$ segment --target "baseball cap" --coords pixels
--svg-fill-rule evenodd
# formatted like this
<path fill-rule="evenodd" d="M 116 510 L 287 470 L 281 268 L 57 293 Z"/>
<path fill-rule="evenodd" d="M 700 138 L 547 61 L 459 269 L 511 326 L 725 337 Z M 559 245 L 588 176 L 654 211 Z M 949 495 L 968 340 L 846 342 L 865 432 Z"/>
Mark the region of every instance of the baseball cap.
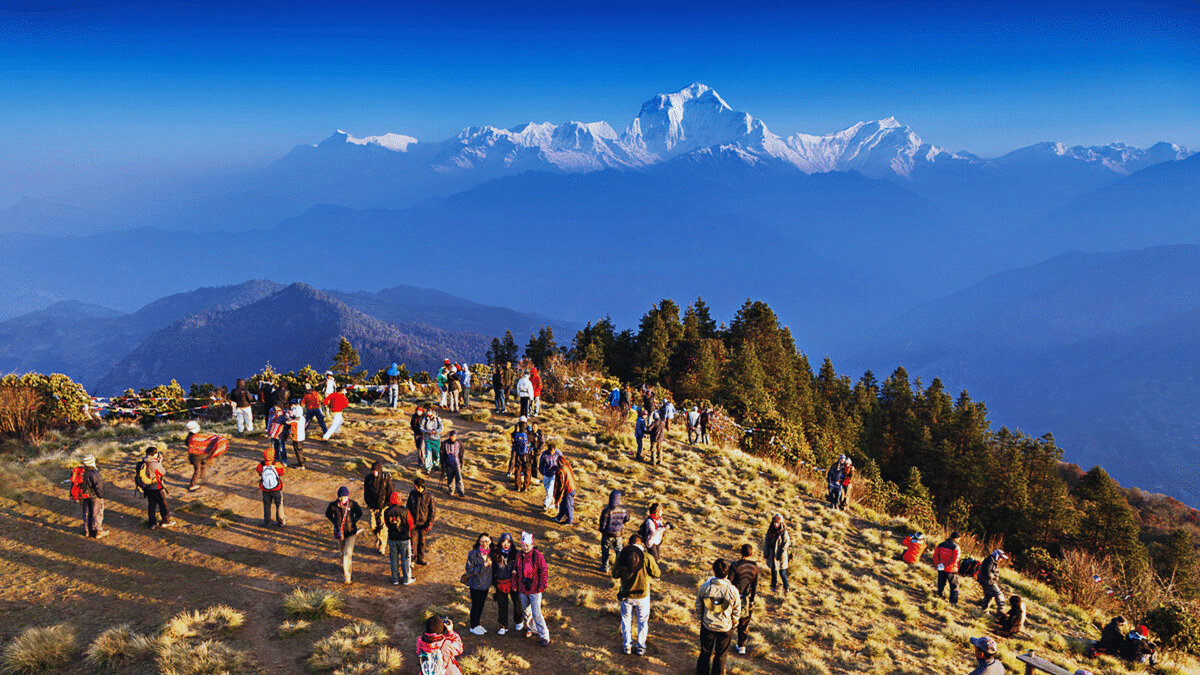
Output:
<path fill-rule="evenodd" d="M 976 648 L 986 654 L 995 654 L 997 650 L 997 643 L 993 638 L 984 636 L 970 638 L 969 642 Z"/>

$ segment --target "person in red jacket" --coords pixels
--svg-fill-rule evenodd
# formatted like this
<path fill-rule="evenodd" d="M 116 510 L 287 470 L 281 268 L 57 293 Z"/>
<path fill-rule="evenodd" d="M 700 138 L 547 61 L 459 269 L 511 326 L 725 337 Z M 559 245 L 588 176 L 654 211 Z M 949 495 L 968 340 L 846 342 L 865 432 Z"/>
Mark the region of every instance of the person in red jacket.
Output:
<path fill-rule="evenodd" d="M 540 397 L 543 385 L 538 369 L 535 367 L 531 368 L 530 380 L 533 391 L 532 414 L 535 416 L 540 415 Z"/>
<path fill-rule="evenodd" d="M 454 631 L 452 622 L 447 618 L 433 616 L 426 620 L 425 633 L 417 639 L 416 648 L 419 672 L 435 672 L 441 675 L 462 675 L 456 657 L 464 651 L 462 638 Z"/>
<path fill-rule="evenodd" d="M 938 571 L 937 589 L 939 597 L 944 597 L 943 592 L 948 583 L 950 587 L 950 604 L 957 605 L 958 599 L 958 573 L 961 550 L 956 541 L 961 537 L 960 532 L 954 531 L 947 540 L 939 544 L 934 550 L 932 563 Z"/>
<path fill-rule="evenodd" d="M 327 430 L 325 419 L 321 409 L 322 403 L 322 396 L 310 385 L 306 385 L 306 391 L 302 399 L 306 424 L 310 423 L 315 418 L 318 422 L 324 434 Z"/>
<path fill-rule="evenodd" d="M 906 549 L 900 558 L 905 562 L 911 564 L 917 563 L 920 559 L 926 546 L 926 542 L 922 533 L 917 532 L 906 536 L 902 543 Z"/>
<path fill-rule="evenodd" d="M 347 387 L 342 388 L 325 397 L 323 403 L 330 408 L 332 418 L 329 426 L 323 435 L 323 440 L 328 440 L 339 430 L 343 420 L 343 410 L 350 404 L 344 393 Z"/>
<path fill-rule="evenodd" d="M 285 465 L 275 460 L 275 453 L 273 448 L 266 448 L 263 452 L 263 460 L 257 465 L 256 470 L 260 477 L 260 488 L 263 506 L 263 527 L 271 526 L 271 508 L 274 504 L 275 516 L 275 522 L 281 527 L 285 525 L 282 509 L 281 497 L 283 488 L 282 477 L 286 469 Z"/>

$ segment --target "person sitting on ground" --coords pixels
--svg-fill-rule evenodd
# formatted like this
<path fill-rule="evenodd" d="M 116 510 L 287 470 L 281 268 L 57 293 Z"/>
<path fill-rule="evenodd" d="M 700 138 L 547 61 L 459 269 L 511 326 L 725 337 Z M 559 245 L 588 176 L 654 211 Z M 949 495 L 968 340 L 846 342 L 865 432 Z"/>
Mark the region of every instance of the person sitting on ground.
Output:
<path fill-rule="evenodd" d="M 926 542 L 923 534 L 918 532 L 907 535 L 902 543 L 905 547 L 905 551 L 901 555 L 901 560 L 910 564 L 914 564 L 919 561 L 926 546 Z"/>
<path fill-rule="evenodd" d="M 975 669 L 971 671 L 968 675 L 1001 675 L 1007 671 L 997 656 L 998 647 L 996 641 L 989 636 L 970 638 L 969 642 L 974 648 L 978 663 Z"/>
<path fill-rule="evenodd" d="M 1019 634 L 1023 630 L 1026 617 L 1026 610 L 1023 599 L 1019 596 L 1013 594 L 1010 598 L 1011 606 L 1007 614 L 1000 612 L 997 613 L 997 618 L 999 622 L 999 627 L 998 634 L 1004 637 L 1013 637 Z"/>
<path fill-rule="evenodd" d="M 447 617 L 430 616 L 426 621 L 424 634 L 417 639 L 416 648 L 420 673 L 437 673 L 441 675 L 462 675 L 456 657 L 462 654 L 464 649 L 462 637 L 454 631 L 452 621 Z"/>
<path fill-rule="evenodd" d="M 1114 655 L 1118 654 L 1125 638 L 1125 629 L 1126 619 L 1122 616 L 1115 616 L 1108 624 L 1103 627 L 1100 640 L 1093 645 L 1094 650 L 1099 653 Z"/>
<path fill-rule="evenodd" d="M 1129 632 L 1122 644 L 1120 650 L 1120 656 L 1124 659 L 1134 663 L 1153 665 L 1157 664 L 1156 646 L 1148 640 L 1150 630 L 1144 625 L 1139 625 L 1137 629 Z"/>

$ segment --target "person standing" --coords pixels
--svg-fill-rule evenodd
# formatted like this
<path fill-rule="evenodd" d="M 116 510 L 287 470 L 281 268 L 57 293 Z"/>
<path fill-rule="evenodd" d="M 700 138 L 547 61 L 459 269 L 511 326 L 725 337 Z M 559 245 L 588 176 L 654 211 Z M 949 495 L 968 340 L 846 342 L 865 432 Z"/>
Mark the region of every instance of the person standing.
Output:
<path fill-rule="evenodd" d="M 148 502 L 148 517 L 146 525 L 150 529 L 155 529 L 160 526 L 156 515 L 161 514 L 161 527 L 173 527 L 176 523 L 170 516 L 169 510 L 165 502 L 166 490 L 163 480 L 165 476 L 165 470 L 162 464 L 162 454 L 156 446 L 148 446 L 145 451 L 145 456 L 137 468 L 135 481 L 146 497 Z"/>
<path fill-rule="evenodd" d="M 283 527 L 285 523 L 282 507 L 283 475 L 286 469 L 286 465 L 278 461 L 273 449 L 269 448 L 263 450 L 263 458 L 255 469 L 260 478 L 260 489 L 263 508 L 263 526 L 268 527 L 271 523 L 271 510 L 274 506 L 275 521 L 279 527 Z"/>
<path fill-rule="evenodd" d="M 620 504 L 623 496 L 622 491 L 613 489 L 610 493 L 608 504 L 601 512 L 599 518 L 599 529 L 601 536 L 600 548 L 601 566 L 601 572 L 607 574 L 610 570 L 609 558 L 610 552 L 617 554 L 622 549 L 621 542 L 623 537 L 625 524 L 630 520 L 630 513 Z"/>
<path fill-rule="evenodd" d="M 450 362 L 449 359 L 445 359 L 443 364 L 440 368 L 435 380 L 437 386 L 439 391 L 439 398 L 440 406 L 444 411 L 447 407 L 448 399 L 447 379 Z"/>
<path fill-rule="evenodd" d="M 233 404 L 238 434 L 253 432 L 253 413 L 252 409 L 253 395 L 247 390 L 245 379 L 237 379 L 235 388 L 229 395 L 229 399 Z"/>
<path fill-rule="evenodd" d="M 336 500 L 328 504 L 326 511 L 326 516 L 334 526 L 334 535 L 338 545 L 341 558 L 345 584 L 352 584 L 352 559 L 358 528 L 358 522 L 362 516 L 362 510 L 358 503 L 350 499 L 349 490 L 345 485 L 338 489 Z"/>
<path fill-rule="evenodd" d="M 505 405 L 512 395 L 512 391 L 516 381 L 516 373 L 513 369 L 512 362 L 505 362 L 502 374 L 502 383 Z"/>
<path fill-rule="evenodd" d="M 491 563 L 492 549 L 490 536 L 482 532 L 478 537 L 475 545 L 468 554 L 463 577 L 469 589 L 471 602 L 469 620 L 471 633 L 477 635 L 483 635 L 488 632 L 481 624 L 482 615 L 493 580 L 493 568 Z"/>
<path fill-rule="evenodd" d="M 188 491 L 197 491 L 203 479 L 208 457 L 208 447 L 197 436 L 200 431 L 199 422 L 192 420 L 185 424 L 187 435 L 185 441 L 188 451 L 189 462 L 193 468 L 193 473 L 188 487 Z"/>
<path fill-rule="evenodd" d="M 516 392 L 520 402 L 520 416 L 525 417 L 531 414 L 531 404 L 533 397 L 533 387 L 528 374 L 523 372 L 516 384 Z"/>
<path fill-rule="evenodd" d="M 426 538 L 435 517 L 435 509 L 432 494 L 426 490 L 424 478 L 418 476 L 413 481 L 414 486 L 408 496 L 406 505 L 413 518 L 414 528 L 412 532 L 414 541 L 414 556 L 418 565 L 425 565 Z"/>
<path fill-rule="evenodd" d="M 423 465 L 426 473 L 431 473 L 435 467 L 441 467 L 441 439 L 443 431 L 443 424 L 433 407 L 429 405 L 425 412 L 425 417 L 421 424 L 424 448 L 423 453 Z"/>
<path fill-rule="evenodd" d="M 306 415 L 301 403 L 298 402 L 292 406 L 289 421 L 289 432 L 291 437 L 296 460 L 296 469 L 305 470 L 305 462 L 303 452 L 303 443 L 306 437 L 306 430 L 307 422 Z"/>
<path fill-rule="evenodd" d="M 522 608 L 519 591 L 516 585 L 515 565 L 517 549 L 510 534 L 503 533 L 498 544 L 492 547 L 493 582 L 495 586 L 495 600 L 497 604 L 499 628 L 496 634 L 503 635 L 508 632 L 508 619 L 510 604 L 512 609 L 512 618 L 516 632 L 524 629 Z"/>
<path fill-rule="evenodd" d="M 389 497 L 389 507 L 384 514 L 384 519 L 387 529 L 391 579 L 393 585 L 413 583 L 411 564 L 411 537 L 415 527 L 410 511 L 400 503 L 400 494 L 393 491 Z"/>
<path fill-rule="evenodd" d="M 610 573 L 612 577 L 620 580 L 617 596 L 620 609 L 622 646 L 624 654 L 630 654 L 632 649 L 638 656 L 645 655 L 650 605 L 650 580 L 660 578 L 661 571 L 653 555 L 646 551 L 640 538 L 632 534 L 627 545 L 617 556 L 616 564 Z M 631 623 L 635 616 L 637 623 L 637 643 L 635 651 L 632 644 Z"/>
<path fill-rule="evenodd" d="M 512 460 L 515 490 L 522 493 L 528 490 L 530 478 L 530 466 L 532 461 L 527 432 L 525 426 L 526 422 L 523 416 L 519 421 L 512 435 Z"/>
<path fill-rule="evenodd" d="M 545 493 L 544 494 L 543 507 L 545 511 L 549 511 L 554 502 L 555 484 L 560 465 L 564 458 L 555 441 L 551 441 L 540 454 L 537 463 Z"/>
<path fill-rule="evenodd" d="M 664 431 L 669 431 L 671 423 L 675 417 L 676 411 L 674 404 L 668 399 L 664 398 L 661 407 L 661 416 L 664 422 Z"/>
<path fill-rule="evenodd" d="M 658 415 L 653 418 L 648 426 L 650 456 L 649 463 L 654 464 L 661 464 L 662 460 L 662 445 L 665 438 L 667 427 L 667 423 L 664 417 Z"/>
<path fill-rule="evenodd" d="M 465 409 L 470 407 L 469 402 L 469 398 L 471 391 L 473 377 L 468 365 L 464 363 L 459 369 L 460 380 L 461 384 L 461 408 Z"/>
<path fill-rule="evenodd" d="M 639 412 L 637 420 L 635 424 L 634 432 L 637 448 L 635 457 L 636 461 L 642 461 L 643 447 L 643 441 L 648 429 L 648 413 L 644 407 Z"/>
<path fill-rule="evenodd" d="M 730 566 L 723 560 L 715 560 L 712 566 L 713 575 L 701 585 L 696 597 L 696 611 L 700 624 L 700 651 L 696 671 L 697 675 L 723 675 L 725 656 L 731 642 L 736 619 L 741 613 L 741 601 L 737 590 L 727 578 Z"/>
<path fill-rule="evenodd" d="M 840 482 L 841 486 L 840 499 L 837 505 L 839 509 L 843 511 L 847 508 L 854 471 L 852 461 L 849 457 L 845 457 L 840 472 Z"/>
<path fill-rule="evenodd" d="M 846 455 L 839 455 L 836 461 L 831 466 L 826 475 L 828 488 L 827 500 L 832 507 L 838 508 L 841 502 L 842 496 L 841 472 L 844 460 L 846 459 Z"/>
<path fill-rule="evenodd" d="M 388 395 L 388 404 L 390 408 L 396 409 L 398 405 L 400 378 L 400 372 L 397 364 L 394 361 L 385 372 Z"/>
<path fill-rule="evenodd" d="M 464 446 L 457 438 L 456 430 L 451 430 L 442 446 L 445 459 L 445 476 L 447 483 L 447 494 L 456 494 L 460 497 L 465 497 L 462 469 L 464 457 Z"/>
<path fill-rule="evenodd" d="M 558 470 L 554 485 L 555 499 L 559 506 L 558 512 L 555 518 L 556 522 L 570 526 L 574 524 L 574 514 L 575 508 L 574 503 L 576 492 L 576 484 L 571 464 L 568 458 L 562 457 L 560 461 Z"/>
<path fill-rule="evenodd" d="M 999 566 L 1001 561 L 1009 559 L 1008 555 L 1000 549 L 996 549 L 981 561 L 977 577 L 984 594 L 979 604 L 986 613 L 988 605 L 993 598 L 995 599 L 997 612 L 1003 613 L 1005 609 L 1004 599 L 998 585 L 999 581 Z"/>
<path fill-rule="evenodd" d="M 543 383 L 539 372 L 536 367 L 531 367 L 529 380 L 531 384 L 533 398 L 532 399 L 532 415 L 536 416 L 540 414 L 540 402 Z"/>
<path fill-rule="evenodd" d="M 693 406 L 686 414 L 686 427 L 688 443 L 692 445 L 696 443 L 699 436 L 699 426 L 700 414 L 697 407 Z"/>
<path fill-rule="evenodd" d="M 699 423 L 699 440 L 701 444 L 707 445 L 711 443 L 709 436 L 709 428 L 712 421 L 712 417 L 713 413 L 711 408 L 707 408 L 700 414 Z"/>
<path fill-rule="evenodd" d="M 446 385 L 448 392 L 449 410 L 456 412 L 460 410 L 460 402 L 462 390 L 461 376 L 456 366 L 451 365 L 446 377 Z"/>
<path fill-rule="evenodd" d="M 344 392 L 348 389 L 344 386 L 342 389 L 334 392 L 326 396 L 323 402 L 329 409 L 331 413 L 331 421 L 329 426 L 323 435 L 323 440 L 328 440 L 339 431 L 343 421 L 343 411 L 348 407 L 349 402 Z"/>
<path fill-rule="evenodd" d="M 543 554 L 533 546 L 533 535 L 527 532 L 523 532 L 515 563 L 518 584 L 523 611 L 527 638 L 536 633 L 541 638 L 540 645 L 544 647 L 551 644 L 550 635 L 541 611 L 542 597 L 548 585 L 548 568 Z"/>
<path fill-rule="evenodd" d="M 258 398 L 264 421 L 266 420 L 274 404 L 275 396 L 275 389 L 272 376 L 266 373 L 260 380 L 258 391 Z"/>
<path fill-rule="evenodd" d="M 492 383 L 494 398 L 494 413 L 498 414 L 506 412 L 506 407 L 504 394 L 503 375 L 503 370 L 498 363 L 493 366 Z"/>
<path fill-rule="evenodd" d="M 959 587 L 958 573 L 961 550 L 957 542 L 961 535 L 958 531 L 953 531 L 949 538 L 938 545 L 934 550 L 932 558 L 932 563 L 938 571 L 937 584 L 937 592 L 939 597 L 944 597 L 945 586 L 950 585 L 949 600 L 952 605 L 957 605 L 959 596 L 958 585 Z"/>
<path fill-rule="evenodd" d="M 773 517 L 764 539 L 764 556 L 771 573 L 771 591 L 776 592 L 779 579 L 782 579 L 783 588 L 785 594 L 789 592 L 788 570 L 790 565 L 790 535 L 781 513 L 776 513 Z"/>
<path fill-rule="evenodd" d="M 647 518 L 639 530 L 639 535 L 645 543 L 645 547 L 653 554 L 656 560 L 661 563 L 662 557 L 660 551 L 666 529 L 673 529 L 673 525 L 663 520 L 663 507 L 661 502 L 651 505 Z"/>
<path fill-rule="evenodd" d="M 323 435 L 327 430 L 324 413 L 322 411 L 322 396 L 316 391 L 312 389 L 311 385 L 306 385 L 306 391 L 302 399 L 302 403 L 304 407 L 304 414 L 306 425 L 314 419 L 318 422 Z"/>
<path fill-rule="evenodd" d="M 269 412 L 267 419 L 267 432 L 272 442 L 275 459 L 287 466 L 286 446 L 290 436 L 290 413 L 284 402 L 277 400 Z"/>
<path fill-rule="evenodd" d="M 607 399 L 608 406 L 612 409 L 620 408 L 621 390 L 619 387 L 614 387 Z"/>
<path fill-rule="evenodd" d="M 546 440 L 544 432 L 539 427 L 537 420 L 530 420 L 528 423 L 528 436 L 530 447 L 531 467 L 531 474 L 534 479 L 539 479 L 540 472 L 539 467 L 539 463 L 541 455 L 546 449 Z"/>
<path fill-rule="evenodd" d="M 384 513 L 390 505 L 390 496 L 394 492 L 392 477 L 390 473 L 383 470 L 383 463 L 377 460 L 372 464 L 371 471 L 364 476 L 363 489 L 364 501 L 369 513 L 371 531 L 373 532 L 380 555 L 387 555 L 388 543 Z"/>
<path fill-rule="evenodd" d="M 98 468 L 94 455 L 88 454 L 82 458 L 82 466 L 76 469 L 81 475 L 79 500 L 81 508 L 83 522 L 86 536 L 99 539 L 108 535 L 108 531 L 103 528 L 105 484 Z"/>
<path fill-rule="evenodd" d="M 737 624 L 737 633 L 736 650 L 738 654 L 745 654 L 748 628 L 752 618 L 752 613 L 756 598 L 759 569 L 757 564 L 753 560 L 754 547 L 750 544 L 742 544 L 740 551 L 741 558 L 730 566 L 729 577 L 739 594 L 741 605 L 741 610 Z"/>
<path fill-rule="evenodd" d="M 410 428 L 413 434 L 415 450 L 417 454 L 417 462 L 423 461 L 423 433 L 421 427 L 424 417 L 424 409 L 418 405 L 410 419 Z"/>

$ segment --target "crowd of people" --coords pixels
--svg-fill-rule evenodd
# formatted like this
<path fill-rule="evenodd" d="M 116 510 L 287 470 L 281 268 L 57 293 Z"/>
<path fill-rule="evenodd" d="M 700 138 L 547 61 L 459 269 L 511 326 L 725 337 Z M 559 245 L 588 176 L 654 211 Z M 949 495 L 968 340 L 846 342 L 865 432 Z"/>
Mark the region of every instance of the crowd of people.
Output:
<path fill-rule="evenodd" d="M 382 463 L 376 460 L 363 478 L 361 506 L 342 485 L 326 509 L 345 584 L 352 584 L 355 544 L 364 527 L 373 548 L 388 558 L 392 585 L 414 584 L 413 566 L 427 565 L 427 539 L 437 511 L 425 477 L 415 477 L 405 498 Z M 284 478 L 289 468 L 305 469 L 304 445 L 306 425 L 316 421 L 327 441 L 340 427 L 348 399 L 329 372 L 322 391 L 309 387 L 294 401 L 286 385 L 278 387 L 266 376 L 255 393 L 240 378 L 230 396 L 239 435 L 254 431 L 253 405 L 259 404 L 269 441 L 255 470 L 262 499 L 264 527 L 284 527 Z M 551 634 L 542 612 L 542 598 L 551 582 L 551 570 L 532 533 L 490 535 L 480 532 L 467 554 L 460 580 L 470 590 L 469 633 L 485 635 L 484 616 L 489 596 L 496 602 L 496 633 L 503 636 L 512 630 L 550 646 Z M 612 490 L 598 521 L 600 573 L 617 581 L 622 653 L 642 656 L 647 650 L 652 581 L 661 577 L 664 535 L 675 526 L 664 518 L 664 502 L 650 504 L 636 532 L 625 532 L 632 518 L 621 490 Z M 561 525 L 575 526 L 577 484 L 570 457 L 539 425 L 542 382 L 536 367 L 518 368 L 506 362 L 494 367 L 495 414 L 506 414 L 510 400 L 517 404 L 506 471 L 516 492 L 528 492 L 532 478 L 541 481 L 545 514 Z M 761 570 L 753 543 L 741 544 L 737 561 L 712 560 L 710 577 L 702 583 L 695 597 L 695 614 L 700 630 L 696 675 L 721 675 L 729 648 L 745 654 Z M 466 496 L 462 470 L 467 448 L 455 430 L 446 431 L 440 414 L 458 412 L 469 405 L 471 370 L 446 361 L 437 378 L 439 401 L 417 406 L 410 418 L 416 464 L 429 476 L 440 471 L 449 495 Z M 1011 595 L 1007 612 L 998 569 L 1009 554 L 997 549 L 978 562 L 963 558 L 957 531 L 931 550 L 938 596 L 959 604 L 959 575 L 975 577 L 983 593 L 977 605 L 985 611 L 995 601 L 996 635 L 1014 638 L 1024 629 L 1026 611 L 1022 597 Z M 636 410 L 636 461 L 662 462 L 662 443 L 677 412 L 669 399 L 656 400 L 647 388 L 631 409 Z M 135 469 L 135 485 L 147 500 L 147 528 L 172 527 L 161 450 L 151 445 Z M 103 538 L 104 484 L 94 456 L 87 455 L 72 476 L 72 496 L 80 502 L 86 536 Z M 453 674 L 464 644 L 449 617 L 429 617 L 417 645 L 419 660 Z M 761 549 L 772 593 L 788 594 L 791 539 L 785 516 L 777 512 L 765 526 Z M 1156 651 L 1144 625 L 1126 633 L 1123 617 L 1115 617 L 1093 650 L 1142 663 L 1155 663 Z M 194 490 L 204 483 L 205 468 L 224 452 L 220 437 L 201 433 L 198 421 L 190 421 L 185 440 L 193 470 L 188 490 Z M 827 472 L 829 506 L 845 510 L 854 468 L 843 454 Z M 972 675 L 1004 673 L 995 638 L 971 638 L 978 664 Z M 684 411 L 688 444 L 708 443 L 711 410 L 693 407 Z M 923 534 L 915 531 L 904 538 L 901 559 L 911 565 L 921 562 L 927 545 Z M 388 406 L 398 406 L 398 368 L 388 368 Z M 630 391 L 616 388 L 606 398 L 607 405 L 620 409 L 630 405 Z"/>

